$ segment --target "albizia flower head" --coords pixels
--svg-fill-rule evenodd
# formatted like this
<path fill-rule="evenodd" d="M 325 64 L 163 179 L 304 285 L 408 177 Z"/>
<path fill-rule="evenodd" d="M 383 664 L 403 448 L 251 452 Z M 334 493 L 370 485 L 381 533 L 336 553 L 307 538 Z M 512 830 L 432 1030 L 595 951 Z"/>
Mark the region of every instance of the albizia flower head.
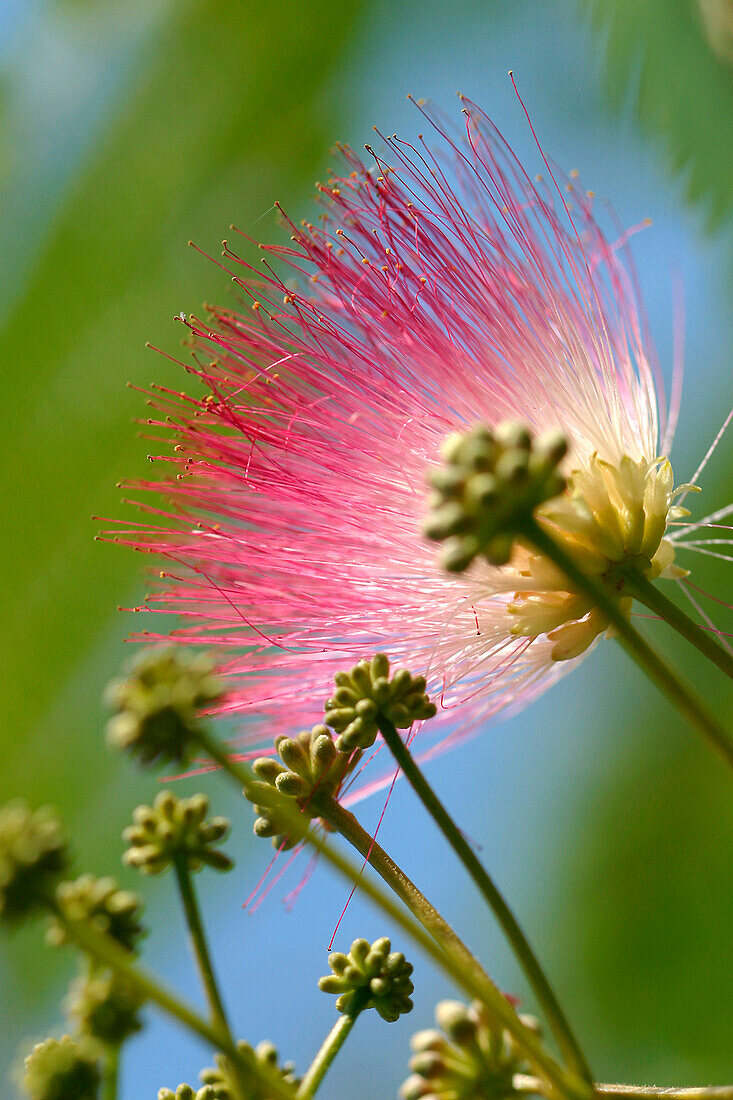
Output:
<path fill-rule="evenodd" d="M 464 99 L 465 136 L 451 134 L 424 110 L 440 150 L 390 137 L 366 165 L 348 148 L 338 147 L 346 170 L 319 187 L 325 208 L 320 224 L 290 225 L 291 245 L 265 247 L 264 275 L 237 280 L 252 302 L 246 313 L 213 308 L 209 324 L 184 315 L 196 349 L 194 372 L 209 391 L 202 399 L 169 393 L 156 398 L 161 425 L 172 426 L 178 443 L 166 461 L 177 476 L 136 486 L 163 494 L 171 508 L 147 506 L 157 525 L 118 529 L 115 537 L 171 561 L 146 609 L 172 611 L 183 617 L 177 640 L 217 648 L 230 690 L 223 708 L 246 718 L 244 739 L 271 738 L 320 718 L 335 672 L 380 649 L 427 680 L 430 694 L 465 732 L 509 705 L 525 704 L 579 659 L 608 624 L 549 565 L 520 546 L 502 567 L 477 560 L 461 575 L 446 573 L 424 533 L 427 471 L 437 466 L 445 436 L 512 419 L 539 433 L 561 429 L 570 445 L 562 466 L 568 489 L 543 507 L 544 520 L 590 571 L 603 576 L 610 564 L 635 558 L 651 578 L 675 573 L 673 546 L 664 533 L 675 513 L 672 471 L 666 457 L 675 416 L 665 417 L 661 384 L 630 267 L 622 261 L 629 233 L 610 244 L 595 221 L 591 199 L 574 178 L 548 184 L 532 181 L 488 118 Z"/>

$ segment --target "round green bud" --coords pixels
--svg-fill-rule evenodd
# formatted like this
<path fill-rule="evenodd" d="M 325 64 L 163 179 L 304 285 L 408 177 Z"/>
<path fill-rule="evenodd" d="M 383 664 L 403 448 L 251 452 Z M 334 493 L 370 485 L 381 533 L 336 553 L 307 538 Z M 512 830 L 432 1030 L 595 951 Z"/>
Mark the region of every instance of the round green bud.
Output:
<path fill-rule="evenodd" d="M 0 919 L 16 923 L 42 904 L 45 898 L 51 895 L 59 878 L 68 865 L 68 853 L 66 837 L 59 819 L 51 808 L 45 807 L 32 812 L 22 800 L 7 803 L 0 811 Z"/>
<path fill-rule="evenodd" d="M 114 714 L 107 727 L 108 740 L 114 747 L 128 751 L 145 765 L 157 762 L 184 761 L 199 735 L 200 710 L 220 700 L 224 691 L 222 683 L 214 674 L 213 660 L 207 654 L 195 653 L 183 648 L 167 647 L 143 651 L 133 664 L 127 677 L 113 681 L 107 689 L 106 699 Z"/>
<path fill-rule="evenodd" d="M 110 876 L 98 878 L 90 874 L 84 874 L 74 881 L 59 884 L 56 893 L 56 901 L 64 916 L 71 922 L 88 922 L 99 932 L 109 935 L 128 951 L 134 951 L 136 942 L 146 932 L 139 920 L 143 900 L 136 893 L 120 888 L 115 879 Z M 54 946 L 64 945 L 68 939 L 67 931 L 59 921 L 53 920 L 47 933 L 47 941 Z"/>
<path fill-rule="evenodd" d="M 66 1034 L 59 1040 L 51 1038 L 36 1045 L 31 1053 L 25 1060 L 25 1071 L 22 1077 L 22 1086 L 30 1100 L 97 1100 L 101 1077 L 98 1048 L 87 1040 L 75 1040 Z"/>
<path fill-rule="evenodd" d="M 312 788 L 307 780 L 300 776 L 289 771 L 286 771 L 277 777 L 275 785 L 280 793 L 288 797 L 296 799 L 306 799 Z"/>
<path fill-rule="evenodd" d="M 466 1045 L 475 1040 L 480 1021 L 470 1007 L 458 1001 L 450 1001 L 446 1000 L 438 1004 L 435 1011 L 436 1022 L 451 1040 L 459 1045 Z"/>
<path fill-rule="evenodd" d="M 492 430 L 482 427 L 449 437 L 441 452 L 446 465 L 429 472 L 428 480 L 433 489 L 429 503 L 429 514 L 423 528 L 426 538 L 445 543 L 441 560 L 445 570 L 461 573 L 480 555 L 497 567 L 506 564 L 511 556 L 515 540 L 539 506 L 564 491 L 566 482 L 557 469 L 567 451 L 567 441 L 561 433 L 553 432 L 535 439 L 523 425 L 505 421 Z"/>
<path fill-rule="evenodd" d="M 216 1092 L 213 1087 L 207 1085 L 202 1087 L 201 1089 L 195 1090 L 188 1084 L 180 1084 L 174 1092 L 167 1088 L 161 1088 L 158 1093 L 158 1100 L 218 1100 Z"/>
<path fill-rule="evenodd" d="M 431 1051 L 440 1052 L 444 1051 L 447 1047 L 447 1041 L 443 1032 L 435 1028 L 431 1029 L 425 1029 L 418 1032 L 414 1033 L 410 1041 L 412 1049 L 417 1052 Z"/>
<path fill-rule="evenodd" d="M 287 770 L 280 761 L 267 757 L 260 757 L 255 760 L 253 764 L 252 769 L 257 778 L 269 784 L 273 785 L 278 775 L 279 775 Z"/>
<path fill-rule="evenodd" d="M 392 952 L 390 940 L 384 936 L 371 944 L 367 940 L 358 939 L 353 942 L 349 954 L 334 952 L 329 957 L 330 974 L 319 979 L 319 987 L 323 992 L 339 995 L 335 1007 L 344 1014 L 351 1015 L 369 1008 L 375 1008 L 382 1018 L 389 1022 L 393 1022 L 412 1009 L 411 995 L 414 988 L 411 978 L 413 967 L 405 959 L 402 953 Z"/>
<path fill-rule="evenodd" d="M 435 1092 L 432 1085 L 429 1081 L 418 1075 L 412 1075 L 400 1086 L 399 1095 L 403 1100 L 440 1100 L 441 1094 Z M 469 1100 L 470 1094 L 465 1094 L 465 1100 Z"/>
<path fill-rule="evenodd" d="M 335 747 L 343 753 L 366 749 L 373 744 L 379 731 L 379 721 L 384 718 L 398 729 L 408 728 L 416 721 L 429 719 L 435 715 L 436 709 L 425 692 L 426 684 L 423 676 L 414 677 L 407 669 L 399 669 L 390 677 L 389 660 L 385 654 L 379 652 L 370 661 L 362 660 L 348 672 L 338 673 L 335 678 L 336 691 L 326 704 L 325 720 L 338 734 Z"/>
<path fill-rule="evenodd" d="M 151 806 L 141 805 L 133 811 L 133 824 L 123 831 L 123 838 L 128 846 L 122 861 L 145 874 L 158 874 L 165 870 L 177 859 L 183 858 L 191 871 L 199 870 L 204 864 L 224 872 L 233 866 L 232 860 L 214 846 L 225 838 L 229 830 L 229 821 L 223 817 L 206 818 L 209 802 L 204 794 L 196 794 L 187 798 L 179 798 L 170 792 L 159 792 Z"/>
<path fill-rule="evenodd" d="M 433 1080 L 437 1080 L 444 1076 L 447 1070 L 447 1065 L 445 1060 L 438 1051 L 424 1051 L 414 1055 L 410 1062 L 411 1067 L 416 1074 L 428 1081 Z"/>

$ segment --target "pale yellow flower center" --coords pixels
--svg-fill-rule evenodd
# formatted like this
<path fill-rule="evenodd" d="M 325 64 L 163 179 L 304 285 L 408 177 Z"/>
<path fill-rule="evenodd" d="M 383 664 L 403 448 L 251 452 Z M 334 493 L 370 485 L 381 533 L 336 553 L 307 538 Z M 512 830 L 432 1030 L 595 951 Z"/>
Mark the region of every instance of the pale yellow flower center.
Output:
<path fill-rule="evenodd" d="M 603 580 L 614 591 L 623 592 L 623 578 L 620 567 L 632 567 L 650 579 L 682 576 L 686 573 L 674 564 L 674 545 L 664 537 L 669 522 L 690 513 L 673 503 L 676 496 L 692 486 L 674 488 L 672 467 L 666 458 L 636 461 L 625 456 L 617 466 L 592 456 L 587 466 L 571 471 L 566 492 L 543 505 L 536 515 L 584 571 Z M 579 656 L 608 625 L 608 619 L 583 594 L 570 590 L 565 576 L 542 556 L 520 548 L 513 562 L 520 579 L 509 613 L 515 620 L 511 633 L 530 638 L 546 635 L 553 643 L 552 660 L 564 660 Z M 632 599 L 621 597 L 622 606 L 628 613 Z"/>

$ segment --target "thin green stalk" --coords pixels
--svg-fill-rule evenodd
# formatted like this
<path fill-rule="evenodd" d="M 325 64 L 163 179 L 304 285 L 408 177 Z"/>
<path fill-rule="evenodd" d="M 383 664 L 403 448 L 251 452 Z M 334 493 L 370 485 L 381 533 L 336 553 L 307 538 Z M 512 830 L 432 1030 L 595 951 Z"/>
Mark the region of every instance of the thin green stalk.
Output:
<path fill-rule="evenodd" d="M 351 1012 L 346 1014 L 341 1014 L 322 1044 L 300 1084 L 297 1093 L 297 1100 L 310 1100 L 315 1094 L 327 1072 L 352 1029 L 356 1020 L 362 1009 L 355 1005 Z"/>
<path fill-rule="evenodd" d="M 193 952 L 209 1006 L 212 1021 L 226 1036 L 231 1046 L 237 1047 L 229 1024 L 214 972 L 191 871 L 185 856 L 179 855 L 173 862 Z M 241 1100 L 245 1100 L 247 1090 L 247 1079 L 243 1079 L 238 1064 L 230 1060 L 230 1070 L 238 1080 Z"/>
<path fill-rule="evenodd" d="M 293 1100 L 293 1090 L 279 1075 L 267 1073 L 251 1058 L 246 1058 L 220 1027 L 203 1019 L 193 1009 L 162 985 L 157 978 L 138 963 L 133 963 L 129 954 L 110 936 L 97 931 L 87 923 L 69 920 L 53 899 L 47 899 L 47 905 L 57 921 L 61 923 L 69 937 L 81 948 L 122 977 L 146 999 L 154 1002 L 168 1014 L 177 1019 L 189 1029 L 226 1055 L 236 1066 L 243 1079 L 276 1100 Z"/>
<path fill-rule="evenodd" d="M 102 1089 L 102 1100 L 117 1100 L 118 1075 L 119 1067 L 119 1046 L 112 1046 L 107 1049 L 105 1057 L 104 1073 Z"/>
<path fill-rule="evenodd" d="M 536 1063 L 538 1055 L 544 1065 L 544 1073 L 551 1080 L 550 1073 L 554 1073 L 556 1068 L 542 1047 L 525 1027 L 504 995 L 494 984 L 478 962 L 441 915 L 353 815 L 332 799 L 319 800 L 319 809 L 330 825 L 352 844 L 402 900 L 462 973 L 472 974 L 473 996 L 477 996 L 487 1009 L 494 1024 L 509 1031 L 524 1049 L 529 1060 Z M 565 1076 L 565 1083 L 552 1082 L 567 1096 L 568 1083 L 575 1096 L 590 1097 L 592 1090 L 585 1080 L 580 1080 L 575 1073 Z M 528 1039 L 534 1050 L 527 1050 Z"/>
<path fill-rule="evenodd" d="M 625 590 L 689 641 L 705 656 L 733 680 L 733 655 L 717 642 L 713 634 L 703 629 L 661 591 L 647 578 L 632 570 L 625 572 L 626 581 Z"/>
<path fill-rule="evenodd" d="M 685 1087 L 674 1087 L 640 1086 L 620 1084 L 598 1084 L 595 1089 L 598 1095 L 604 1097 L 612 1097 L 617 1096 L 624 1097 L 628 1100 L 655 1100 L 660 1097 L 666 1100 L 733 1100 L 733 1086 Z"/>
<path fill-rule="evenodd" d="M 569 1068 L 591 1083 L 592 1074 L 576 1038 L 553 990 L 519 924 L 500 892 L 418 766 L 393 724 L 381 717 L 378 723 L 383 738 L 405 776 L 464 866 L 494 914 L 530 984 L 535 993 Z"/>
<path fill-rule="evenodd" d="M 300 810 L 284 798 L 278 810 L 288 828 L 310 844 L 353 885 L 357 881 L 364 893 L 413 939 L 465 993 L 481 1002 L 496 1023 L 510 1032 L 537 1073 L 551 1084 L 560 1095 L 577 1100 L 587 1100 L 592 1093 L 586 1082 L 559 1066 L 529 1029 L 524 1026 L 510 1003 L 484 974 L 467 949 L 458 950 L 453 941 L 455 934 L 447 927 L 453 939 L 437 941 L 429 934 L 382 890 L 361 873 L 361 869 L 339 853 L 308 827 Z M 249 768 L 231 761 L 224 750 L 204 732 L 199 731 L 199 743 L 206 753 L 242 787 L 252 782 L 254 775 Z M 403 892 L 409 879 L 389 860 L 396 883 L 402 882 L 398 895 L 412 911 L 412 903 Z M 348 816 L 358 825 L 359 840 L 365 855 L 368 846 L 373 846 L 372 838 L 359 826 L 352 814 Z"/>
<path fill-rule="evenodd" d="M 463 962 L 481 975 L 482 982 L 491 984 L 496 996 L 505 999 L 473 955 L 437 910 L 424 896 L 419 889 L 366 830 L 361 825 L 352 813 L 343 807 L 334 798 L 323 798 L 318 801 L 318 809 L 326 821 L 364 857 L 396 895 L 401 898 L 427 931 L 448 951 L 462 958 Z"/>
<path fill-rule="evenodd" d="M 233 1040 L 213 968 L 204 930 L 197 898 L 189 866 L 185 856 L 179 856 L 173 862 L 194 955 L 196 959 L 201 979 L 208 1001 L 213 1022 Z"/>
<path fill-rule="evenodd" d="M 296 805 L 284 797 L 278 808 L 278 812 L 290 832 L 309 844 L 352 885 L 357 882 L 364 893 L 392 920 L 398 925 L 420 946 L 460 985 L 460 979 L 456 972 L 450 969 L 445 954 L 412 917 L 392 901 L 391 897 L 375 883 L 364 877 L 360 867 L 349 860 L 338 852 L 311 828 L 307 819 Z M 216 763 L 242 788 L 254 780 L 254 773 L 248 768 L 231 760 L 221 746 L 209 738 L 207 734 L 200 732 L 199 743 L 208 756 Z"/>
<path fill-rule="evenodd" d="M 680 713 L 703 734 L 729 765 L 733 766 L 733 742 L 728 733 L 713 714 L 635 629 L 621 610 L 617 601 L 600 582 L 584 573 L 567 553 L 532 517 L 526 524 L 522 533 L 528 542 L 562 571 L 577 590 L 585 593 L 606 615 L 615 628 L 619 642 Z"/>
<path fill-rule="evenodd" d="M 595 1096 L 599 1098 L 620 1097 L 630 1100 L 733 1100 L 733 1086 L 676 1087 L 658 1086 L 645 1086 L 611 1083 L 596 1083 L 595 1088 Z M 513 1091 L 525 1094 L 536 1095 L 543 1090 L 542 1082 L 531 1075 L 515 1074 L 512 1081 Z"/>

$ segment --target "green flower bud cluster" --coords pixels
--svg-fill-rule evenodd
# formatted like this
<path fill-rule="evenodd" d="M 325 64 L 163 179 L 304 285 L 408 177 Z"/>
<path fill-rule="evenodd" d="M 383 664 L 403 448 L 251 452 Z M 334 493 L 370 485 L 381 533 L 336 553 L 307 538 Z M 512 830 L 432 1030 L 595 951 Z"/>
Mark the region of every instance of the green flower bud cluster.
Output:
<path fill-rule="evenodd" d="M 74 1021 L 80 1034 L 89 1036 L 113 1047 L 120 1046 L 129 1036 L 142 1029 L 139 1013 L 143 1000 L 136 989 L 121 977 L 111 973 L 80 976 L 71 986 L 65 1007 L 70 1019 Z"/>
<path fill-rule="evenodd" d="M 481 554 L 493 565 L 501 566 L 509 560 L 515 540 L 523 525 L 544 502 L 560 494 L 565 489 L 565 480 L 556 469 L 567 452 L 567 441 L 561 433 L 553 432 L 536 439 L 521 425 L 506 421 L 494 428 L 477 427 L 464 434 L 457 433 L 448 437 L 441 450 L 446 465 L 429 472 L 428 479 L 433 491 L 429 501 L 430 514 L 424 526 L 424 533 L 429 539 L 446 543 L 441 562 L 447 571 L 462 572 Z"/>
<path fill-rule="evenodd" d="M 59 1040 L 51 1038 L 36 1045 L 31 1053 L 25 1060 L 25 1071 L 21 1079 L 22 1086 L 30 1100 L 97 1100 L 101 1077 L 98 1048 L 87 1039 L 75 1040 L 66 1034 Z"/>
<path fill-rule="evenodd" d="M 194 1090 L 189 1084 L 180 1084 L 175 1092 L 167 1088 L 161 1088 L 158 1093 L 158 1100 L 216 1100 L 216 1094 L 213 1088 L 207 1085 L 198 1090 Z"/>
<path fill-rule="evenodd" d="M 0 810 L 0 917 L 18 920 L 35 908 L 55 904 L 66 921 L 87 923 L 98 931 L 110 935 L 130 953 L 143 930 L 139 922 L 140 898 L 120 888 L 113 878 L 98 879 L 88 874 L 70 882 L 58 882 L 69 861 L 66 841 L 59 820 L 49 808 L 31 812 L 23 802 L 11 803 Z M 105 1046 L 117 1046 L 141 1027 L 138 1013 L 142 1002 L 135 989 L 116 976 L 88 960 L 84 972 L 72 985 L 65 1006 L 78 1034 L 39 1042 L 26 1060 L 21 1085 L 30 1100 L 96 1100 L 101 1079 L 100 1060 Z M 48 942 L 56 946 L 71 940 L 62 919 L 54 917 L 46 935 Z"/>
<path fill-rule="evenodd" d="M 300 837 L 289 835 L 287 826 L 278 810 L 284 798 L 295 800 L 308 820 L 318 816 L 319 797 L 331 797 L 337 790 L 352 764 L 348 756 L 338 753 L 331 731 L 324 725 L 315 725 L 312 730 L 299 733 L 296 738 L 277 737 L 274 744 L 281 760 L 268 757 L 257 758 L 253 764 L 253 770 L 258 779 L 245 786 L 244 795 L 253 803 L 257 818 L 254 824 L 255 836 L 271 837 L 274 847 L 287 850 L 299 842 Z"/>
<path fill-rule="evenodd" d="M 403 1100 L 504 1100 L 512 1095 L 514 1075 L 528 1069 L 512 1036 L 506 1031 L 499 1033 L 489 1028 L 483 1007 L 478 1001 L 469 1006 L 456 1001 L 445 1001 L 438 1004 L 435 1014 L 439 1029 L 429 1029 L 414 1034 L 411 1043 L 414 1053 L 409 1064 L 412 1074 L 399 1090 Z M 535 1032 L 539 1031 L 537 1022 L 533 1017 L 521 1016 L 522 1023 Z"/>
<path fill-rule="evenodd" d="M 50 895 L 68 863 L 67 841 L 61 824 L 54 811 L 48 806 L 32 812 L 23 801 L 12 801 L 0 809 L 0 920 L 18 921 L 39 906 L 45 896 Z"/>
<path fill-rule="evenodd" d="M 198 870 L 205 864 L 218 870 L 227 871 L 233 866 L 233 861 L 214 847 L 229 832 L 229 821 L 221 815 L 206 821 L 209 799 L 203 793 L 181 799 L 169 792 L 159 792 L 151 806 L 141 805 L 133 811 L 133 824 L 125 829 L 122 835 L 128 847 L 123 856 L 123 862 L 146 874 L 163 873 L 176 859 L 183 858 L 190 870 Z"/>
<path fill-rule="evenodd" d="M 388 1022 L 395 1022 L 400 1015 L 411 1011 L 413 1004 L 410 998 L 414 988 L 411 978 L 413 968 L 401 952 L 392 952 L 390 940 L 385 936 L 371 944 L 365 939 L 354 940 L 348 955 L 338 952 L 331 953 L 328 960 L 332 973 L 319 979 L 319 988 L 324 992 L 339 995 L 336 1004 L 338 1011 L 348 1015 L 370 1008 L 375 1008 L 381 1017 Z"/>
<path fill-rule="evenodd" d="M 198 722 L 201 709 L 221 699 L 224 690 L 221 682 L 214 674 L 214 663 L 207 654 L 168 647 L 143 652 L 134 663 L 128 677 L 111 682 L 107 690 L 107 703 L 116 712 L 107 727 L 108 740 L 114 747 L 127 750 L 145 766 L 154 762 L 183 761 L 198 733 Z"/>
<path fill-rule="evenodd" d="M 390 679 L 389 659 L 380 652 L 371 661 L 363 660 L 348 672 L 338 672 L 335 677 L 336 691 L 326 705 L 325 720 L 339 735 L 335 744 L 340 752 L 349 752 L 356 748 L 365 749 L 373 744 L 379 730 L 379 719 L 384 718 L 400 729 L 409 728 L 414 721 L 429 719 L 435 715 L 436 709 L 425 693 L 426 683 L 424 677 L 413 677 L 407 669 L 399 669 Z"/>
<path fill-rule="evenodd" d="M 135 893 L 120 888 L 115 879 L 109 876 L 98 878 L 90 874 L 84 874 L 74 881 L 60 884 L 56 892 L 56 900 L 64 916 L 71 922 L 89 922 L 99 932 L 110 935 L 124 948 L 130 952 L 134 951 L 136 942 L 145 932 L 139 920 L 143 900 Z M 61 922 L 53 921 L 47 933 L 48 942 L 55 946 L 65 944 L 69 938 Z"/>
<path fill-rule="evenodd" d="M 272 1043 L 263 1041 L 254 1049 L 244 1041 L 238 1041 L 237 1048 L 246 1060 L 264 1072 L 266 1076 L 279 1076 L 295 1088 L 299 1082 L 294 1073 L 294 1066 L 291 1062 L 280 1066 L 278 1062 L 278 1051 Z M 215 1055 L 216 1067 L 203 1070 L 200 1075 L 201 1081 L 211 1087 L 214 1100 L 238 1100 L 240 1093 L 237 1085 L 232 1080 L 227 1060 L 223 1054 Z M 268 1090 L 253 1086 L 248 1091 L 247 1100 L 271 1100 Z"/>

